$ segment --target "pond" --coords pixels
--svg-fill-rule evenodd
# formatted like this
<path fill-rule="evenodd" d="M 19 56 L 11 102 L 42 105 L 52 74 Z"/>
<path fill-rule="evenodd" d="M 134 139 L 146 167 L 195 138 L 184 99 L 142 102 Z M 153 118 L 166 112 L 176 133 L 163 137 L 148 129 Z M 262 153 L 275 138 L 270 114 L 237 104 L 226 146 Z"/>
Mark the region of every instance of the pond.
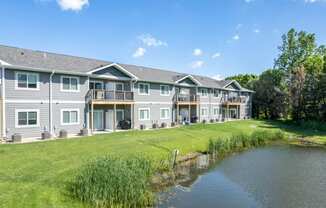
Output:
<path fill-rule="evenodd" d="M 182 208 L 201 207 L 246 208 L 276 207 L 297 208 L 322 208 L 326 207 L 326 149 L 318 148 L 307 148 L 292 146 L 284 146 L 279 145 L 256 149 L 232 155 L 217 163 L 209 164 L 207 156 L 200 158 L 190 166 L 178 168 L 181 175 L 177 185 L 159 194 L 159 202 L 157 207 L 173 207 Z"/>

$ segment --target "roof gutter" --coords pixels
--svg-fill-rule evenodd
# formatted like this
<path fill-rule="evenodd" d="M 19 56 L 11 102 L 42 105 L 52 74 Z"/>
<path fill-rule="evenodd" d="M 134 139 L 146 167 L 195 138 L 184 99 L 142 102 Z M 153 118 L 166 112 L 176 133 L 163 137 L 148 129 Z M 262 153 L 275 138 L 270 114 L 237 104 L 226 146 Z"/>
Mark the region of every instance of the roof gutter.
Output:
<path fill-rule="evenodd" d="M 1 63 L 0 62 L 1 70 L 1 86 L 2 94 L 1 92 L 2 98 L 2 107 L 1 118 L 2 122 L 1 129 L 1 134 L 2 138 L 6 138 L 6 126 L 5 105 L 6 101 L 5 103 L 5 66 Z"/>
<path fill-rule="evenodd" d="M 54 131 L 53 126 L 53 88 L 52 90 L 53 86 L 53 76 L 55 72 L 54 70 L 53 70 L 49 78 L 49 128 L 51 136 L 55 135 L 54 134 L 53 129 Z"/>

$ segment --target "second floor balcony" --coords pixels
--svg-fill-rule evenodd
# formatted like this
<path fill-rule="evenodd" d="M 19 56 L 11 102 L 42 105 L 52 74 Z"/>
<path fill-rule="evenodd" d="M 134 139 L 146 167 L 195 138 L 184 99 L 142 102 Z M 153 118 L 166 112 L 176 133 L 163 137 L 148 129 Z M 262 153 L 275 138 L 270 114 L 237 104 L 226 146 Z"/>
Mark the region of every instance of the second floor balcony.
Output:
<path fill-rule="evenodd" d="M 239 104 L 246 103 L 247 98 L 244 96 L 235 96 L 233 97 L 223 97 L 222 99 L 222 103 L 225 105 Z"/>
<path fill-rule="evenodd" d="M 109 102 L 116 103 L 120 103 L 133 102 L 134 100 L 134 93 L 130 91 L 124 91 L 104 90 L 96 89 L 93 89 L 89 90 L 86 96 L 86 100 L 87 102 L 92 101 L 97 101 L 111 103 Z"/>
<path fill-rule="evenodd" d="M 191 94 L 175 94 L 174 98 L 174 102 L 179 103 L 198 103 L 200 101 L 200 97 L 199 95 Z"/>

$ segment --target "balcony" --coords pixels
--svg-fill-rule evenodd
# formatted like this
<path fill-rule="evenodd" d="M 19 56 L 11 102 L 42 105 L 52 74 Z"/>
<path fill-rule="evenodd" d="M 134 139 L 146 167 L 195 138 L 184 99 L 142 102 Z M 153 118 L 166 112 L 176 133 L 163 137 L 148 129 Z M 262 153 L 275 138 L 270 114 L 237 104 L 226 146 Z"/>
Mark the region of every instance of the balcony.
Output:
<path fill-rule="evenodd" d="M 199 95 L 191 95 L 179 94 L 175 94 L 174 98 L 174 102 L 176 102 L 178 104 L 197 104 L 200 100 L 200 99 Z"/>
<path fill-rule="evenodd" d="M 132 103 L 134 100 L 134 96 L 133 92 L 129 91 L 123 91 L 103 90 L 96 90 L 93 89 L 89 90 L 86 96 L 86 102 L 103 103 L 118 103 L 116 104 L 122 103 L 120 104 L 128 103 Z"/>
<path fill-rule="evenodd" d="M 239 105 L 246 102 L 246 97 L 244 96 L 236 96 L 238 97 L 234 97 L 222 98 L 222 101 L 223 105 Z"/>

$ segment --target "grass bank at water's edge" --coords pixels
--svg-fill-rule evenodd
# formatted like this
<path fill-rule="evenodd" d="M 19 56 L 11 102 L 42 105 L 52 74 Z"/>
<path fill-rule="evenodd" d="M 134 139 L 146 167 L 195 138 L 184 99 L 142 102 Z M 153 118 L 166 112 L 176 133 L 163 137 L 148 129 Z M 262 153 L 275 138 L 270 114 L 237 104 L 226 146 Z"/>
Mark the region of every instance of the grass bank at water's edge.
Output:
<path fill-rule="evenodd" d="M 271 122 L 251 120 L 237 121 L 218 124 L 201 124 L 179 128 L 148 131 L 132 131 L 98 135 L 90 137 L 26 144 L 4 145 L 0 145 L 0 207 L 87 207 L 87 206 L 71 198 L 65 191 L 65 185 L 73 176 L 75 171 L 88 161 L 97 157 L 109 154 L 128 158 L 134 155 L 140 154 L 151 158 L 152 160 L 159 161 L 168 157 L 173 149 L 179 149 L 182 156 L 191 152 L 206 151 L 210 139 L 229 137 L 234 134 L 244 132 L 249 134 L 256 130 L 276 131 L 280 129 L 289 134 L 297 136 L 300 135 L 308 136 L 312 139 L 317 139 L 323 142 L 326 141 L 326 132 L 312 132 L 300 129 L 290 128 L 276 122 Z"/>

